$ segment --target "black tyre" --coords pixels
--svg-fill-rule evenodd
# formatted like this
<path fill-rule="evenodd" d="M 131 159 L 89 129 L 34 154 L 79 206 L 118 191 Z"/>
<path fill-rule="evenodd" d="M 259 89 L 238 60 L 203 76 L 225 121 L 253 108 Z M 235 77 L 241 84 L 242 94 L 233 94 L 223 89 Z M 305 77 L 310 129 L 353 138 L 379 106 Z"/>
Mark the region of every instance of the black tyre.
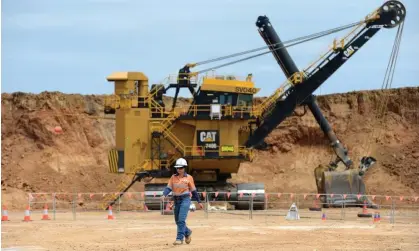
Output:
<path fill-rule="evenodd" d="M 311 207 L 310 206 L 309 211 L 320 211 L 323 209 L 319 207 L 320 208 Z"/>
<path fill-rule="evenodd" d="M 357 216 L 361 218 L 371 218 L 372 216 L 372 214 L 370 213 L 365 213 L 367 214 L 362 213 L 358 213 Z"/>
<path fill-rule="evenodd" d="M 236 206 L 236 209 L 241 210 L 249 210 L 251 201 L 253 202 L 253 209 L 256 210 L 264 210 L 265 208 L 265 199 L 264 184 L 262 183 L 245 183 L 243 184 L 237 184 L 237 192 L 238 196 L 237 198 L 238 202 Z M 252 194 L 255 193 L 255 195 L 252 200 Z M 239 194 L 243 194 L 242 198 Z"/>

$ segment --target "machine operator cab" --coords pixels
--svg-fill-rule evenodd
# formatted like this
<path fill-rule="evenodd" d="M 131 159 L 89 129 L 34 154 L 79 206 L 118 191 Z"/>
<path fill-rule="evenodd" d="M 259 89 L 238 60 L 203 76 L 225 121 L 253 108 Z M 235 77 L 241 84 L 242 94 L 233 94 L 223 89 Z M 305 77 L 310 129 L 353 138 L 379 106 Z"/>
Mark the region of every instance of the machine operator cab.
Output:
<path fill-rule="evenodd" d="M 252 76 L 250 73 L 246 78 L 242 78 L 231 75 L 222 75 L 208 74 L 202 78 L 202 82 L 192 105 L 189 110 L 189 115 L 208 116 L 208 115 L 213 119 L 221 119 L 222 117 L 243 118 L 247 119 L 253 116 L 253 95 L 257 93 L 261 88 L 255 88 L 254 82 L 252 80 Z"/>

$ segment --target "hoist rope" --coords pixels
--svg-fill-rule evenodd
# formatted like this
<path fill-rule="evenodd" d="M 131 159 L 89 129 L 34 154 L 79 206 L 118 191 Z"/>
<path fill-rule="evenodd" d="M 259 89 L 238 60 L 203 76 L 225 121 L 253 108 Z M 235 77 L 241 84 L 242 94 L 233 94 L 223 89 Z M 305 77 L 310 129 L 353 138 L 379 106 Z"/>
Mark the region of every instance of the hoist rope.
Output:
<path fill-rule="evenodd" d="M 279 50 L 283 48 L 286 48 L 302 43 L 322 37 L 359 25 L 366 21 L 360 21 L 355 23 L 350 24 L 327 30 L 309 35 L 304 36 L 296 38 L 282 42 L 282 46 L 275 48 L 274 47 L 281 44 L 281 42 L 279 43 L 269 45 L 253 49 L 216 58 L 195 63 L 195 66 L 214 62 L 226 59 L 243 55 L 258 51 L 267 49 L 274 48 L 274 49 L 237 60 L 220 65 L 202 70 L 198 71 L 197 74 L 201 73 L 216 69 L 230 65 L 244 61 L 260 56 L 270 53 L 273 51 Z"/>
<path fill-rule="evenodd" d="M 396 35 L 389 61 L 386 70 L 381 89 L 384 96 L 382 101 L 378 107 L 377 112 L 375 116 L 376 120 L 375 124 L 385 125 L 385 121 L 388 108 L 388 102 L 390 98 L 390 94 L 384 92 L 389 89 L 392 88 L 392 84 L 393 80 L 399 52 L 402 37 L 404 26 L 404 20 L 399 26 Z M 375 125 L 370 134 L 367 138 L 369 142 L 366 148 L 366 152 L 371 155 L 372 147 L 372 141 L 381 137 L 383 130 L 377 130 Z"/>

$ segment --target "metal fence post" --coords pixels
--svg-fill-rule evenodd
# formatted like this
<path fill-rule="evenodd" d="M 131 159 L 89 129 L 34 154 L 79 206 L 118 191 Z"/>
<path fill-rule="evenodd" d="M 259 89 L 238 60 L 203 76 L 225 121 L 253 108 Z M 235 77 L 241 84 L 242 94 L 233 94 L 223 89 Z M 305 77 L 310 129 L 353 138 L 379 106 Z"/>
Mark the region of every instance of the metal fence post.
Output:
<path fill-rule="evenodd" d="M 253 213 L 253 197 L 252 194 L 250 199 L 249 206 L 249 210 L 250 208 L 249 215 L 249 219 L 253 219 L 252 215 Z"/>
<path fill-rule="evenodd" d="M 393 222 L 393 201 L 391 198 L 391 202 L 389 212 L 389 221 L 391 225 Z"/>
<path fill-rule="evenodd" d="M 268 202 L 269 198 L 268 200 L 269 196 L 266 192 L 266 194 L 264 194 L 265 208 L 264 206 L 265 210 L 268 210 Z"/>
<path fill-rule="evenodd" d="M 30 200 L 31 196 L 29 195 L 31 195 L 29 192 L 28 197 L 28 205 L 30 209 L 32 208 L 31 203 L 31 198 Z"/>
<path fill-rule="evenodd" d="M 72 205 L 73 216 L 73 220 L 76 220 L 76 204 L 75 200 L 76 201 L 75 197 L 78 195 L 74 194 L 73 193 L 73 198 L 71 203 Z"/>
<path fill-rule="evenodd" d="M 251 218 L 251 201 L 250 200 L 248 201 L 249 207 L 249 216 L 248 214 L 250 220 Z"/>
<path fill-rule="evenodd" d="M 56 193 L 53 193 L 53 220 L 56 220 Z"/>
<path fill-rule="evenodd" d="M 343 199 L 343 219 L 345 222 L 346 218 L 346 206 L 345 199 Z"/>
<path fill-rule="evenodd" d="M 118 209 L 117 213 L 119 216 L 120 211 L 121 197 L 120 193 L 118 196 Z"/>
<path fill-rule="evenodd" d="M 206 217 L 208 220 L 209 212 L 208 213 L 209 206 L 209 199 L 208 201 L 209 194 L 206 194 L 205 198 L 206 202 L 205 205 L 206 203 L 205 211 Z"/>
<path fill-rule="evenodd" d="M 393 198 L 391 198 L 392 202 L 391 213 L 391 224 L 394 224 L 395 222 L 395 206 Z"/>
<path fill-rule="evenodd" d="M 166 198 L 164 198 L 160 200 L 160 214 L 163 215 L 164 215 L 164 210 L 163 210 L 165 199 Z"/>

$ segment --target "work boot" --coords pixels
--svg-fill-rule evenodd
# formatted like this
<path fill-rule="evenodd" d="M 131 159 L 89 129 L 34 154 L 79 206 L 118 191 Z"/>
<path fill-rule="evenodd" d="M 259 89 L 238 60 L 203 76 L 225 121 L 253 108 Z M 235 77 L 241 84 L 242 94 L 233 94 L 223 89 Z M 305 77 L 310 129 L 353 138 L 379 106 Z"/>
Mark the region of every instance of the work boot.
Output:
<path fill-rule="evenodd" d="M 183 241 L 181 240 L 177 240 L 172 244 L 175 245 L 182 245 L 183 243 Z"/>
<path fill-rule="evenodd" d="M 185 240 L 186 244 L 189 244 L 191 241 L 192 230 L 191 233 L 187 236 L 185 236 Z"/>

